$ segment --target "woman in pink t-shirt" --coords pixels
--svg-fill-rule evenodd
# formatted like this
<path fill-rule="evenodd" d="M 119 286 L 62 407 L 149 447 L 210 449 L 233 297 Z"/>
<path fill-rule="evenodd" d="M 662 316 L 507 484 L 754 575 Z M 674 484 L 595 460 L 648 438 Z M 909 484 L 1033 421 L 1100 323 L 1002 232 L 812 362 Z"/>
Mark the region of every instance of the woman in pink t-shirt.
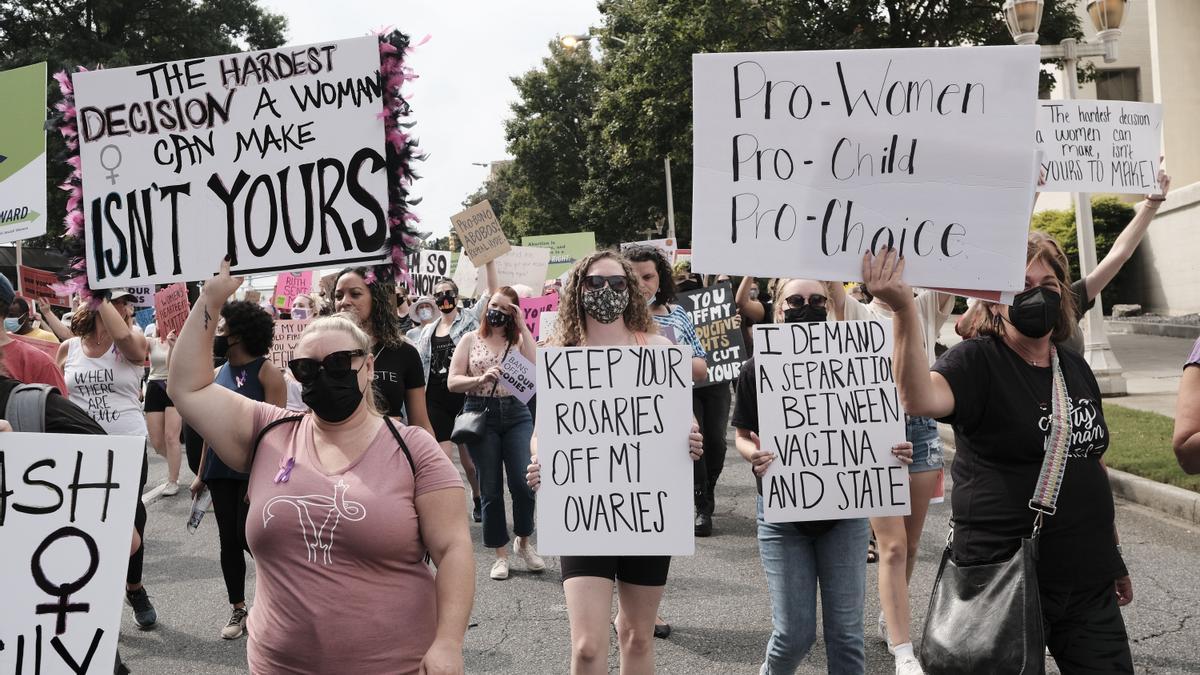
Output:
<path fill-rule="evenodd" d="M 248 661 L 251 673 L 355 672 L 366 673 L 463 672 L 463 643 L 474 592 L 474 564 L 460 477 L 428 432 L 380 416 L 373 404 L 373 361 L 368 338 L 352 320 L 339 316 L 318 319 L 306 328 L 289 365 L 312 412 L 302 415 L 244 398 L 212 383 L 211 346 L 221 306 L 241 284 L 241 278 L 231 277 L 226 259 L 219 275 L 207 282 L 178 339 L 168 379 L 171 397 L 184 419 L 208 441 L 222 461 L 239 471 L 250 471 L 247 540 L 257 565 L 255 603 L 249 617 Z M 435 576 L 423 560 L 427 551 L 438 568 Z"/>

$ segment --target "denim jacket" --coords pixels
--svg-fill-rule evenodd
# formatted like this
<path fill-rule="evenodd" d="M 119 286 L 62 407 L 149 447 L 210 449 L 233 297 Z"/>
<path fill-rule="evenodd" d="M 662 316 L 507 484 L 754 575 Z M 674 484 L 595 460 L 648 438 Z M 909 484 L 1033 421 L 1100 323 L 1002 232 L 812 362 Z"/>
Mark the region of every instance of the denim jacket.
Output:
<path fill-rule="evenodd" d="M 476 305 L 470 309 L 459 309 L 458 315 L 450 326 L 449 337 L 456 346 L 464 334 L 478 329 L 482 314 L 486 309 L 490 300 L 490 295 L 480 298 Z M 431 341 L 435 331 L 440 323 L 439 319 L 419 329 L 414 341 L 422 362 L 425 379 L 428 382 L 431 360 Z"/>

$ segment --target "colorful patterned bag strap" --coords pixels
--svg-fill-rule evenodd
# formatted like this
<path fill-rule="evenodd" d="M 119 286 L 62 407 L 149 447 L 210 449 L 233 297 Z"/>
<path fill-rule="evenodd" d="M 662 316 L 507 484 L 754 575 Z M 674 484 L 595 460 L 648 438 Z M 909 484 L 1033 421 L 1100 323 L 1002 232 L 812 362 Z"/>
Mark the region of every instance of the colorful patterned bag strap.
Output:
<path fill-rule="evenodd" d="M 1054 515 L 1056 511 L 1056 504 L 1067 464 L 1070 440 L 1072 432 L 1070 414 L 1070 404 L 1065 380 L 1056 347 L 1052 344 L 1050 350 L 1053 375 L 1052 384 L 1051 415 L 1049 434 L 1045 442 L 1045 451 L 1043 464 L 1033 498 L 1029 502 L 1029 508 L 1037 512 L 1034 528 L 1034 537 L 1038 534 L 1044 517 Z"/>

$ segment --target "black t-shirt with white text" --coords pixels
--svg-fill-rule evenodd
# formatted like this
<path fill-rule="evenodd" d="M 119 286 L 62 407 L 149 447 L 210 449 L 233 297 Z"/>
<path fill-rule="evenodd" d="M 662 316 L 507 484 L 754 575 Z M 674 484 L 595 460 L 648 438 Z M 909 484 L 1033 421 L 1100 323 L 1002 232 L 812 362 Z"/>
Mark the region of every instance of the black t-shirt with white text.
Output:
<path fill-rule="evenodd" d="M 983 336 L 962 342 L 942 355 L 932 369 L 947 380 L 956 400 L 953 414 L 940 420 L 953 425 L 957 453 L 952 466 L 953 551 L 956 561 L 966 563 L 1004 560 L 1017 550 L 1021 539 L 1031 534 L 1035 514 L 1029 507 L 1043 462 L 1051 412 L 1052 368 L 1031 366 L 1000 339 Z M 1128 573 L 1115 546 L 1113 496 L 1101 458 L 1110 443 L 1097 381 L 1082 357 L 1068 349 L 1058 351 L 1070 403 L 1072 427 L 1068 458 L 1055 515 L 1046 517 L 1040 539 L 1039 580 L 1050 585 L 1107 583 Z"/>
<path fill-rule="evenodd" d="M 425 384 L 422 361 L 416 348 L 408 342 L 402 342 L 398 347 L 383 347 L 376 353 L 374 366 L 376 390 L 382 395 L 383 403 L 386 407 L 385 413 L 391 416 L 406 417 L 405 412 L 406 395 L 409 389 L 423 388 Z"/>
<path fill-rule="evenodd" d="M 743 364 L 736 381 L 731 426 L 738 429 L 742 429 L 756 433 L 760 433 L 757 394 L 757 374 L 753 356 Z M 810 537 L 817 537 L 831 530 L 839 521 L 816 520 L 791 523 L 800 534 Z M 758 494 L 762 496 L 762 480 L 756 476 Z"/>

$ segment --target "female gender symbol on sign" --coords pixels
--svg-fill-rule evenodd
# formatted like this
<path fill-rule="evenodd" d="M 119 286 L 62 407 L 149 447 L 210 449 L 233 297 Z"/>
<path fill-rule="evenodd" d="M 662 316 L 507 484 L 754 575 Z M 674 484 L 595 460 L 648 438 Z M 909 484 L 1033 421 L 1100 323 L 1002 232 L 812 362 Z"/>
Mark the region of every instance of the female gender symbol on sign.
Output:
<path fill-rule="evenodd" d="M 100 163 L 103 168 L 109 171 L 106 177 L 110 182 L 114 186 L 119 175 L 114 172 L 121 165 L 122 159 L 122 155 L 119 147 L 114 144 L 110 144 L 103 147 L 100 152 Z M 105 163 L 106 152 L 110 149 L 116 151 L 116 161 L 110 166 Z"/>
<path fill-rule="evenodd" d="M 47 604 L 40 604 L 35 607 L 36 614 L 57 614 L 55 635 L 62 635 L 66 630 L 67 613 L 84 612 L 90 611 L 90 603 L 68 603 L 69 596 L 85 587 L 95 574 L 98 566 L 98 547 L 93 538 L 85 532 L 75 527 L 66 526 L 50 534 L 36 549 L 31 560 L 32 575 L 37 586 L 47 593 L 58 598 L 58 602 Z M 88 568 L 78 579 L 72 582 L 56 585 L 46 577 L 42 564 L 42 556 L 52 544 L 68 537 L 79 538 L 88 548 Z"/>

